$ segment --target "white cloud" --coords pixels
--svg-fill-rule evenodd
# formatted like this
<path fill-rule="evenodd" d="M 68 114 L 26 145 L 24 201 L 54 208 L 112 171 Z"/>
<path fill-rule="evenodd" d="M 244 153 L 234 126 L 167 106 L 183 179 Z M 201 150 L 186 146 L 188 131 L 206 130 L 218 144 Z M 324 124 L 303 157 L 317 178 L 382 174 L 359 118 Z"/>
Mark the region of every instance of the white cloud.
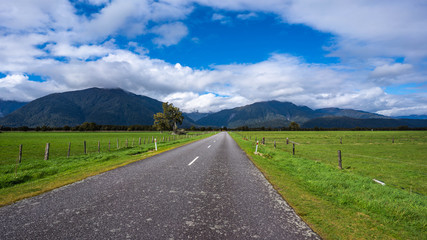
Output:
<path fill-rule="evenodd" d="M 231 23 L 231 21 L 230 17 L 226 16 L 222 14 L 216 13 L 215 12 L 212 16 L 212 20 L 214 21 L 218 21 L 222 24 L 227 24 Z"/>
<path fill-rule="evenodd" d="M 245 20 L 257 18 L 259 16 L 256 13 L 252 12 L 245 14 L 238 14 L 237 17 L 238 19 Z"/>
<path fill-rule="evenodd" d="M 427 112 L 427 105 L 418 105 L 420 106 L 404 107 L 394 107 L 390 109 L 378 111 L 377 113 L 380 114 L 388 116 L 400 116 L 419 115 L 425 115 Z"/>
<path fill-rule="evenodd" d="M 53 81 L 40 82 L 36 82 L 29 80 L 28 76 L 24 75 L 8 75 L 5 77 L 0 79 L 0 99 L 6 100 L 29 101 L 54 92 L 60 92 L 66 89 L 62 87 Z"/>
<path fill-rule="evenodd" d="M 60 56 L 73 58 L 77 58 L 83 60 L 85 60 L 94 57 L 100 57 L 108 55 L 111 51 L 111 49 L 103 47 L 104 46 L 90 45 L 83 45 L 78 47 L 67 45 L 69 44 L 55 44 L 47 47 L 50 51 L 52 55 L 56 56 Z"/>
<path fill-rule="evenodd" d="M 382 65 L 375 68 L 371 75 L 373 76 L 371 77 L 392 77 L 404 74 L 406 73 L 414 67 L 410 64 L 394 63 L 396 64 L 386 65 Z"/>
<path fill-rule="evenodd" d="M 177 44 L 183 38 L 188 35 L 188 29 L 183 23 L 179 22 L 175 22 L 154 27 L 151 31 L 151 32 L 156 34 L 160 36 L 155 38 L 154 37 L 153 42 L 159 46 L 169 46 Z"/>

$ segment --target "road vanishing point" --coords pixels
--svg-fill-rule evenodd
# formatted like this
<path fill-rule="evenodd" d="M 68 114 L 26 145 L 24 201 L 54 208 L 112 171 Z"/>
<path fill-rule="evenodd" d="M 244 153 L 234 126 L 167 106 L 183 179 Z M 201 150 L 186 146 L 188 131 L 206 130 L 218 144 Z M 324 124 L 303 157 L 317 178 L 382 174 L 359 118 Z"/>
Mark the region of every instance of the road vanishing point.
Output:
<path fill-rule="evenodd" d="M 107 172 L 7 206 L 0 208 L 0 239 L 321 239 L 318 235 L 309 228 L 275 190 L 226 131 L 213 136 Z"/>

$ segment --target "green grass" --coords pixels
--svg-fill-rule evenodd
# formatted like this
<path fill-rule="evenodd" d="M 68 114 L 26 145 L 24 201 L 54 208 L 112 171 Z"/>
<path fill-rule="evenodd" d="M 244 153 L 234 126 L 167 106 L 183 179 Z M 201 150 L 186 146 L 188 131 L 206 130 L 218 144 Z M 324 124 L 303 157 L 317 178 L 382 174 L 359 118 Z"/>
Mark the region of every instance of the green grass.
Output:
<path fill-rule="evenodd" d="M 198 135 L 201 133 L 192 132 L 187 136 L 172 136 L 168 133 L 148 132 L 91 132 L 87 133 L 77 132 L 2 132 L 0 136 L 0 206 L 8 204 L 21 199 L 39 194 L 53 189 L 127 164 L 208 136 L 213 134 Z M 50 152 L 49 160 L 44 160 L 45 145 L 50 142 Z M 20 144 L 24 145 L 21 164 L 17 164 Z M 152 142 L 153 137 L 157 139 L 158 151 L 154 151 L 155 146 Z M 67 158 L 68 146 L 71 141 L 71 155 Z M 83 144 L 86 140 L 87 154 L 84 154 Z M 98 154 L 98 140 L 101 146 Z M 117 149 L 117 139 L 120 143 Z M 141 145 L 138 143 L 141 136 Z"/>
<path fill-rule="evenodd" d="M 427 199 L 425 195 L 427 140 L 426 132 L 242 132 L 231 134 L 234 138 L 277 189 L 304 220 L 323 237 L 327 239 L 427 239 Z M 265 136 L 267 145 L 260 145 L 259 152 L 263 155 L 255 155 L 255 136 L 258 140 Z M 337 150 L 343 150 L 343 171 L 337 168 Z M 300 145 L 296 145 L 296 155 L 292 157 L 292 144 L 286 145 L 286 137 Z M 386 182 L 386 187 L 373 182 L 372 177 Z M 277 149 L 272 145 L 276 139 Z M 343 144 L 339 144 L 341 136 Z M 391 143 L 394 136 L 395 144 Z M 243 137 L 252 140 L 247 141 Z"/>

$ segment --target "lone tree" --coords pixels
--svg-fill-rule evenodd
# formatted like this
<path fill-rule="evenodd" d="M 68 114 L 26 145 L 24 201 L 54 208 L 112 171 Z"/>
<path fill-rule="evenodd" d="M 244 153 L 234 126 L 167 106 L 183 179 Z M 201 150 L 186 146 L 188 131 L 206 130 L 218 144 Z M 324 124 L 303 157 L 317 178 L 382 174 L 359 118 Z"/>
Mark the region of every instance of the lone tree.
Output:
<path fill-rule="evenodd" d="M 166 130 L 172 130 L 175 134 L 177 131 L 177 124 L 182 124 L 184 117 L 182 116 L 182 112 L 176 107 L 174 107 L 172 103 L 170 104 L 167 102 L 162 104 L 163 109 L 163 113 L 159 112 L 159 113 L 154 114 L 154 126 L 156 129 L 161 131 Z"/>
<path fill-rule="evenodd" d="M 293 121 L 293 122 L 290 123 L 289 128 L 291 131 L 296 131 L 300 130 L 300 125 L 297 123 Z"/>

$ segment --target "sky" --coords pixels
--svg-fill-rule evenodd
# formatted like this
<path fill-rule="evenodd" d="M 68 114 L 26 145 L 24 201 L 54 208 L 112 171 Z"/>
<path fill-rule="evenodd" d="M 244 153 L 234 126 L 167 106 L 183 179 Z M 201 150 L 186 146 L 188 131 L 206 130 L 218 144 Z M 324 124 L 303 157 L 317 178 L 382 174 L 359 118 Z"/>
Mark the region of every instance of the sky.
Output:
<path fill-rule="evenodd" d="M 185 112 L 214 112 L 258 102 L 271 100 L 286 101 L 316 109 L 332 107 L 357 109 L 392 116 L 427 114 L 427 1 L 423 0 L 256 0 L 18 0 L 12 1 L 0 0 L 0 100 L 30 101 L 52 93 L 85 89 L 90 87 L 117 88 L 172 103 Z"/>

